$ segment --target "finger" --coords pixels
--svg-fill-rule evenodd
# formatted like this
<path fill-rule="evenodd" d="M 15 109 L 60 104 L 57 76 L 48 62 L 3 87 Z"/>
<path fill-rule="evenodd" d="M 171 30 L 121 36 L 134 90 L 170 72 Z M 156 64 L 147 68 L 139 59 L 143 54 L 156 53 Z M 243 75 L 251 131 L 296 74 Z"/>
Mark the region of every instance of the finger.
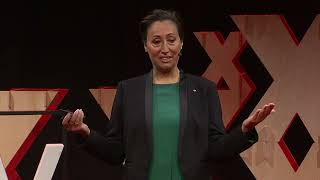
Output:
<path fill-rule="evenodd" d="M 252 117 L 251 122 L 255 122 L 259 115 L 261 111 L 261 109 L 258 109 Z"/>
<path fill-rule="evenodd" d="M 260 113 L 262 110 L 263 109 L 257 109 L 257 110 L 254 116 L 257 117 L 258 117 Z"/>
<path fill-rule="evenodd" d="M 268 106 L 269 112 L 270 112 L 274 109 L 275 105 L 273 103 L 269 103 Z"/>
<path fill-rule="evenodd" d="M 73 114 L 73 115 L 70 121 L 69 122 L 70 125 L 74 125 L 79 115 L 79 109 L 77 109 Z"/>
<path fill-rule="evenodd" d="M 272 103 L 269 103 L 268 107 L 267 108 L 267 115 L 266 116 L 270 115 L 271 113 L 275 112 L 274 107 L 276 106 Z"/>
<path fill-rule="evenodd" d="M 70 120 L 72 116 L 72 113 L 68 113 L 64 118 L 62 122 L 63 127 L 64 126 L 67 125 Z"/>
<path fill-rule="evenodd" d="M 79 109 L 77 118 L 74 123 L 76 125 L 78 125 L 82 123 L 82 121 L 84 114 L 83 116 L 83 111 L 80 109 Z"/>
<path fill-rule="evenodd" d="M 258 119 L 259 122 L 263 121 L 271 112 L 274 106 L 274 104 L 273 103 L 269 103 L 269 104 L 264 106 L 263 111 L 261 114 L 261 115 Z"/>
<path fill-rule="evenodd" d="M 257 123 L 256 124 L 256 119 L 257 119 L 261 110 L 262 109 L 258 109 L 254 114 L 244 121 L 244 126 L 245 124 L 246 128 L 250 129 L 256 125 Z"/>
<path fill-rule="evenodd" d="M 78 111 L 77 116 L 73 124 L 76 125 L 78 125 L 81 120 L 81 111 L 79 108 Z"/>
<path fill-rule="evenodd" d="M 274 112 L 272 110 L 274 109 L 275 105 L 274 103 L 270 103 L 268 104 L 268 108 L 271 114 L 271 112 Z"/>
<path fill-rule="evenodd" d="M 262 120 L 267 117 L 271 110 L 269 106 L 270 105 L 264 105 L 262 112 L 261 111 L 261 116 Z"/>
<path fill-rule="evenodd" d="M 79 111 L 81 112 L 80 115 L 81 115 L 80 120 L 80 124 L 83 123 L 84 115 L 84 113 L 82 109 Z"/>
<path fill-rule="evenodd" d="M 275 107 L 275 104 L 274 103 L 270 103 L 267 105 L 274 107 Z"/>
<path fill-rule="evenodd" d="M 259 111 L 256 119 L 254 119 L 254 123 L 257 124 L 261 122 L 266 116 L 264 107 L 263 109 L 262 109 Z"/>

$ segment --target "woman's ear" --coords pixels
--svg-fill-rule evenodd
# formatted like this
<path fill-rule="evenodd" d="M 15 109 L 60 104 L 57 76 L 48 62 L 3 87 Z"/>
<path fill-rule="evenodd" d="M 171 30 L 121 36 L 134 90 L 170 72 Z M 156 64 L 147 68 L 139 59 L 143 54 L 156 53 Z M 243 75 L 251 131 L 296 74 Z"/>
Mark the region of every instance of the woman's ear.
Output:
<path fill-rule="evenodd" d="M 147 44 L 144 44 L 144 48 L 145 52 L 148 52 L 146 45 Z"/>
<path fill-rule="evenodd" d="M 182 56 L 182 52 L 180 51 L 182 51 L 183 43 L 182 41 L 181 44 L 180 50 L 178 54 L 178 56 Z"/>

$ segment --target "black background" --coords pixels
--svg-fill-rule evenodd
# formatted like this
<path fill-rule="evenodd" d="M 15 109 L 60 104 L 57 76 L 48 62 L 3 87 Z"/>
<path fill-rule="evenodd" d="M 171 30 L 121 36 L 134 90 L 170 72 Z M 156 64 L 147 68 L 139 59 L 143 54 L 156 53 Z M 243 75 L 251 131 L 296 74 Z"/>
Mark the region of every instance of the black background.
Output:
<path fill-rule="evenodd" d="M 108 130 L 108 119 L 87 89 L 103 86 L 116 86 L 119 81 L 125 79 L 146 73 L 151 70 L 151 64 L 143 49 L 138 30 L 138 22 L 149 11 L 155 8 L 174 9 L 181 13 L 185 26 L 185 39 L 179 66 L 186 72 L 198 75 L 202 75 L 211 61 L 193 34 L 198 31 L 219 31 L 226 37 L 230 31 L 238 31 L 236 26 L 232 21 L 229 15 L 238 14 L 280 14 L 284 16 L 300 41 L 316 14 L 320 14 L 320 2 L 316 1 L 259 0 L 253 1 L 233 0 L 207 1 L 162 1 L 158 0 L 150 1 L 116 1 L 37 0 L 19 1 L 0 2 L 0 90 L 7 90 L 11 88 L 69 88 L 69 92 L 59 107 L 71 109 L 82 108 L 87 112 L 87 123 L 94 129 L 104 132 Z M 84 179 L 120 179 L 121 168 L 110 166 L 98 159 L 92 157 L 77 146 L 78 138 L 61 130 L 59 118 L 54 117 L 50 120 L 17 168 L 22 179 L 32 179 L 45 144 L 63 142 L 66 147 L 58 165 L 54 178 L 62 180 L 71 179 L 77 180 Z M 273 80 L 249 45 L 240 57 L 240 61 L 257 86 L 257 91 L 237 118 L 234 124 L 239 124 L 252 110 Z M 222 163 L 216 176 L 220 179 L 255 179 L 241 159 L 232 159 L 233 163 Z M 255 64 L 247 64 L 242 59 L 255 58 Z"/>

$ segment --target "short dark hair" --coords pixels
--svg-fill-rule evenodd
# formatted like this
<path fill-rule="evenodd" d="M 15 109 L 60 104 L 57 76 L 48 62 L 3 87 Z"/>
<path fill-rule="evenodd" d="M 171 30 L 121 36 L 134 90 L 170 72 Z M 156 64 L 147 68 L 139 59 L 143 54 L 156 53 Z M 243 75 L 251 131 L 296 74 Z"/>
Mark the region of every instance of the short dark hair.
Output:
<path fill-rule="evenodd" d="M 172 10 L 154 9 L 146 16 L 142 19 L 139 25 L 140 35 L 143 43 L 145 43 L 147 39 L 147 31 L 151 24 L 157 21 L 161 21 L 168 20 L 172 21 L 176 25 L 180 39 L 183 41 L 184 37 L 183 25 L 182 20 L 180 16 L 176 11 Z"/>

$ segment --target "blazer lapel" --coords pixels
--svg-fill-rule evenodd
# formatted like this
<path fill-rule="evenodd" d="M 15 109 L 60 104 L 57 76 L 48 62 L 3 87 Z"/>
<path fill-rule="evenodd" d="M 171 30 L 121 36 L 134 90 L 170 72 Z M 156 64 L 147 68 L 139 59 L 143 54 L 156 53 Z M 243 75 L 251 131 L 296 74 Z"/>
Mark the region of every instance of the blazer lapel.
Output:
<path fill-rule="evenodd" d="M 182 141 L 185 131 L 186 124 L 187 120 L 187 112 L 188 98 L 187 100 L 188 94 L 187 96 L 188 90 L 188 85 L 183 72 L 181 70 L 180 73 L 180 81 L 179 85 L 180 101 L 180 117 L 179 134 L 179 147 L 178 152 L 179 150 L 179 156 L 181 156 L 182 145 Z"/>
<path fill-rule="evenodd" d="M 150 154 L 151 153 L 153 149 L 151 148 L 153 147 L 152 144 L 153 135 L 152 130 L 152 110 L 153 112 L 152 105 L 152 82 L 153 84 L 152 70 L 150 73 L 146 75 L 145 92 L 145 114 L 146 128 L 146 132 L 147 144 L 150 150 Z"/>

